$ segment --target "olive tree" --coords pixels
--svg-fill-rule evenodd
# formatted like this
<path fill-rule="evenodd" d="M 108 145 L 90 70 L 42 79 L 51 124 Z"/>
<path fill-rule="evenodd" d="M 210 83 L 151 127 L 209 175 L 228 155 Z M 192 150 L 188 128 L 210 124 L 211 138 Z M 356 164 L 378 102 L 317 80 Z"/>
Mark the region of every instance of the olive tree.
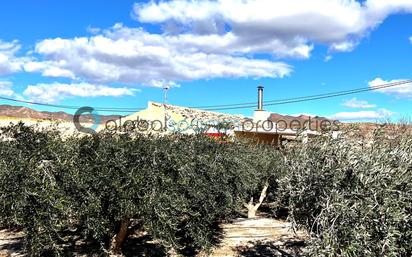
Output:
<path fill-rule="evenodd" d="M 164 246 L 186 255 L 192 255 L 201 250 L 209 250 L 216 242 L 219 230 L 217 224 L 238 215 L 248 197 L 257 195 L 262 188 L 266 191 L 274 172 L 280 168 L 276 152 L 265 148 L 260 149 L 235 142 L 222 143 L 203 136 L 171 135 L 167 136 L 99 133 L 91 136 L 63 137 L 55 130 L 42 131 L 38 128 L 19 125 L 2 128 L 0 146 L 0 188 L 1 192 L 0 221 L 4 226 L 13 226 L 24 229 L 26 236 L 26 247 L 30 255 L 64 255 L 66 247 L 73 244 L 72 234 L 80 235 L 82 239 L 100 243 L 102 252 L 120 253 L 129 233 L 136 229 L 146 232 Z M 254 208 L 254 212 L 261 203 L 262 198 Z"/>
<path fill-rule="evenodd" d="M 309 247 L 312 256 L 410 256 L 412 252 L 411 244 L 412 238 L 412 220 L 411 216 L 412 206 L 412 175 L 411 171 L 412 163 L 412 136 L 410 132 L 397 132 L 389 134 L 385 127 L 377 129 L 367 141 L 354 137 L 352 131 L 346 131 L 339 139 L 333 139 L 329 136 L 320 137 L 315 139 L 303 146 L 290 149 L 287 155 L 287 166 L 291 172 L 280 180 L 280 192 L 284 201 L 290 209 L 292 220 L 306 228 L 311 233 L 311 239 Z"/>

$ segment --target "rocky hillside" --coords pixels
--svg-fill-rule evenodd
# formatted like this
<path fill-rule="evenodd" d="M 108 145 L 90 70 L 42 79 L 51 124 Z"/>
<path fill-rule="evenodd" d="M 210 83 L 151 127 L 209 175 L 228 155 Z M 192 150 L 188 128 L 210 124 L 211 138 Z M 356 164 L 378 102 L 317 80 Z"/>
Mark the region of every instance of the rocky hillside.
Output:
<path fill-rule="evenodd" d="M 59 112 L 36 111 L 36 110 L 26 107 L 20 106 L 0 105 L 0 117 L 5 118 L 26 119 L 43 120 L 47 120 L 69 122 L 73 122 L 73 115 L 61 111 Z M 114 120 L 119 119 L 119 116 L 115 115 L 101 115 L 101 124 L 109 120 Z M 92 120 L 91 115 L 82 115 L 81 120 L 83 122 L 91 122 Z"/>
<path fill-rule="evenodd" d="M 310 123 L 310 129 L 315 130 L 321 130 L 321 126 L 322 124 L 329 125 L 333 123 L 334 121 L 324 117 L 317 116 L 311 117 L 313 116 L 303 115 L 297 116 L 283 115 L 275 113 L 272 113 L 270 117 L 269 116 L 269 120 L 278 124 L 278 128 L 286 129 L 287 128 L 300 129 L 308 127 Z"/>

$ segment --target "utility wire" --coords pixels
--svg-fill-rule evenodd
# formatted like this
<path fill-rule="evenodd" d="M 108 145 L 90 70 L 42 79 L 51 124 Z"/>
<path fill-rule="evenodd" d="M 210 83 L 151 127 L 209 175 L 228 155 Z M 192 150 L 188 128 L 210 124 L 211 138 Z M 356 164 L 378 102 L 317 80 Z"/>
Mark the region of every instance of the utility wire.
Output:
<path fill-rule="evenodd" d="M 384 84 L 374 87 L 365 88 L 361 88 L 343 91 L 313 95 L 291 98 L 282 99 L 267 101 L 265 101 L 264 106 L 270 106 L 302 102 L 318 100 L 327 98 L 331 98 L 341 96 L 353 94 L 365 92 L 378 90 L 393 87 L 402 85 L 412 83 L 412 80 L 401 81 L 397 82 Z M 228 105 L 221 105 L 217 107 L 223 106 L 223 108 L 211 108 L 203 107 L 204 110 L 224 110 L 243 109 L 252 108 L 256 107 L 256 103 L 251 102 L 251 103 L 238 104 Z M 195 107 L 198 108 L 203 108 L 201 107 Z"/>
<path fill-rule="evenodd" d="M 265 101 L 264 106 L 272 106 L 277 105 L 294 103 L 317 100 L 353 94 L 365 92 L 378 90 L 402 85 L 412 83 L 412 80 L 405 80 L 397 82 L 384 84 L 376 86 L 377 87 L 360 88 L 349 90 L 328 93 L 320 94 L 298 97 Z M 194 106 L 188 108 L 195 108 L 207 110 L 211 111 L 216 110 L 224 110 L 243 109 L 252 108 L 256 107 L 256 102 L 249 102 L 247 103 L 224 104 L 220 105 L 200 106 Z M 0 97 L 0 99 L 9 101 L 35 105 L 51 107 L 55 108 L 76 110 L 82 107 L 80 106 L 58 105 L 54 104 L 50 104 L 16 99 L 4 97 Z M 145 109 L 143 108 L 132 108 L 110 107 L 96 107 L 94 108 L 96 111 L 107 112 L 113 112 L 132 113 Z"/>
<path fill-rule="evenodd" d="M 78 106 L 60 105 L 43 103 L 31 101 L 22 100 L 4 97 L 0 97 L 0 99 L 8 101 L 29 104 L 34 105 L 51 107 L 55 108 L 66 109 L 77 110 L 83 106 Z M 135 112 L 141 110 L 145 109 L 143 108 L 138 109 L 126 108 L 115 108 L 117 107 L 111 108 L 101 107 L 98 107 L 94 108 L 96 111 L 109 112 Z"/>

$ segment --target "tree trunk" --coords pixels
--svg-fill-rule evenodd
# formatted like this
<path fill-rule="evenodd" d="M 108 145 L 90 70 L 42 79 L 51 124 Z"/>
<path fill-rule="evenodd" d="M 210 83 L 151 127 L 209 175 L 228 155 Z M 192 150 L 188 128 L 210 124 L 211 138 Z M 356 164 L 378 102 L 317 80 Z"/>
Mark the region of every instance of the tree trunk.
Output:
<path fill-rule="evenodd" d="M 247 208 L 248 212 L 248 218 L 256 218 L 256 212 L 263 202 L 267 194 L 267 190 L 269 185 L 268 182 L 266 182 L 264 187 L 261 192 L 260 199 L 259 197 L 259 201 L 255 206 L 254 203 L 253 198 L 252 196 L 249 202 L 250 203 L 244 203 L 244 206 Z"/>
<path fill-rule="evenodd" d="M 130 220 L 126 219 L 122 221 L 120 227 L 118 234 L 113 237 L 111 243 L 110 247 L 109 252 L 113 254 L 121 254 L 122 252 L 122 247 L 128 235 L 128 228 L 130 224 Z"/>

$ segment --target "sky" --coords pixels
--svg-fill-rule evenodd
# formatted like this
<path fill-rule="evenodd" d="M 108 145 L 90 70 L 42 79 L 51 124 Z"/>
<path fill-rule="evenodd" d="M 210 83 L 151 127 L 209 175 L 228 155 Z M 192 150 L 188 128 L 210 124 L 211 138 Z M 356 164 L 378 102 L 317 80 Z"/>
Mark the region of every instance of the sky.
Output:
<path fill-rule="evenodd" d="M 256 102 L 258 85 L 265 86 L 264 97 L 265 101 L 298 97 L 361 88 L 373 88 L 380 85 L 412 78 L 412 0 L 215 0 L 133 1 L 61 0 L 15 0 L 0 2 L 0 97 L 25 101 L 57 105 L 61 107 L 48 107 L 0 99 L 0 104 L 23 105 L 37 110 L 74 112 L 76 107 L 87 106 L 111 109 L 126 108 L 131 111 L 146 107 L 148 101 L 164 102 L 163 86 L 168 86 L 168 103 L 181 106 L 199 107 Z M 357 94 L 306 102 L 266 106 L 267 111 L 290 115 L 307 114 L 346 120 L 367 120 L 398 119 L 412 116 L 412 83 Z M 255 107 L 242 109 L 227 109 L 219 111 L 252 116 Z M 100 114 L 111 114 L 111 110 Z M 114 112 L 125 116 L 125 112 Z M 67 105 L 73 109 L 63 109 Z"/>

